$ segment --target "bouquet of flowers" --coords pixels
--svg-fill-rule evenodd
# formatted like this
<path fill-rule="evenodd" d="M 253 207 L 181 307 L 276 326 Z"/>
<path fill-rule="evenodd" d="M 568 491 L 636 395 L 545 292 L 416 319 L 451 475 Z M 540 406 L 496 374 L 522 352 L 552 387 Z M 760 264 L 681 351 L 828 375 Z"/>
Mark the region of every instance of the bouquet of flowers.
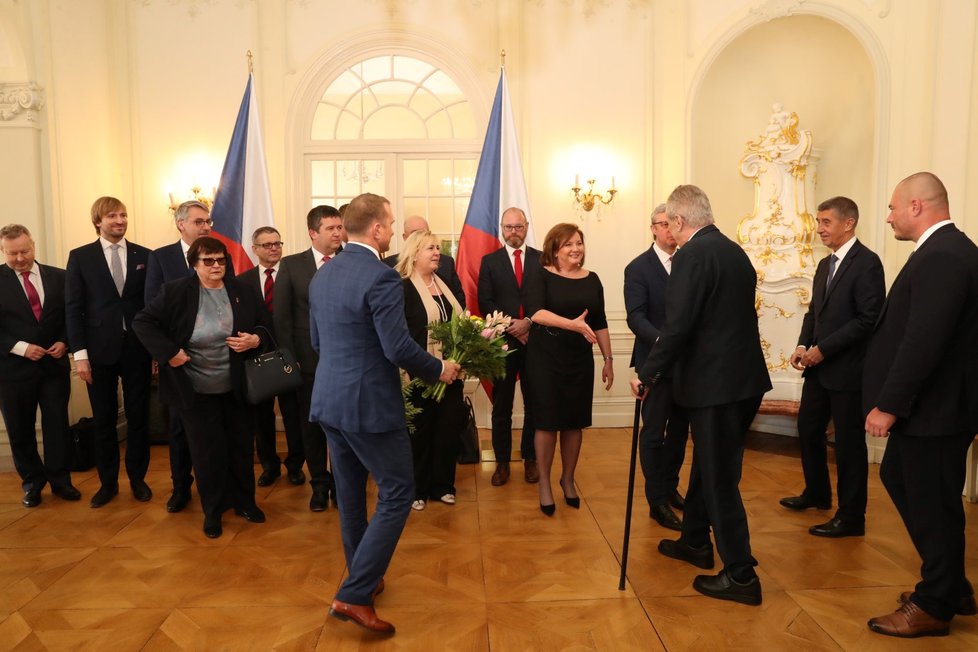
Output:
<path fill-rule="evenodd" d="M 467 310 L 446 321 L 433 323 L 428 326 L 432 340 L 437 342 L 441 345 L 444 358 L 458 363 L 466 374 L 485 380 L 495 380 L 505 376 L 505 358 L 510 352 L 503 336 L 513 319 L 497 310 L 484 319 L 471 314 Z M 443 398 L 446 387 L 445 383 L 439 382 L 426 388 L 422 395 L 439 401 Z"/>

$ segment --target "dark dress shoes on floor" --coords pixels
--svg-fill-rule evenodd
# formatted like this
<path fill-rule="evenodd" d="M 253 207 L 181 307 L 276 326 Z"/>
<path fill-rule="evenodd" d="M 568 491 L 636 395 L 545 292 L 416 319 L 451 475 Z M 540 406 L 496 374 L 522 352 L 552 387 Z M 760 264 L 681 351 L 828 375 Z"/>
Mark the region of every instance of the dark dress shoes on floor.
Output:
<path fill-rule="evenodd" d="M 555 504 L 543 505 L 545 504 L 540 504 L 540 510 L 545 516 L 552 517 L 555 513 L 556 508 Z"/>
<path fill-rule="evenodd" d="M 724 570 L 716 575 L 697 575 L 693 582 L 693 588 L 704 595 L 718 599 L 728 600 L 751 606 L 757 606 L 761 604 L 762 600 L 761 584 L 757 575 L 743 583 L 735 581 L 725 569 Z"/>
<path fill-rule="evenodd" d="M 257 505 L 246 508 L 235 508 L 234 513 L 238 516 L 245 518 L 248 521 L 254 523 L 264 523 L 266 520 L 266 515 Z"/>
<path fill-rule="evenodd" d="M 709 544 L 695 548 L 686 544 L 681 538 L 677 540 L 671 540 L 665 539 L 660 541 L 658 545 L 658 551 L 665 556 L 675 559 L 687 562 L 697 567 L 708 570 L 714 568 L 714 555 L 713 546 Z"/>
<path fill-rule="evenodd" d="M 499 462 L 491 478 L 491 482 L 492 486 L 503 486 L 508 482 L 510 475 L 510 467 L 509 462 Z"/>
<path fill-rule="evenodd" d="M 177 513 L 186 508 L 190 501 L 191 496 L 189 490 L 174 490 L 166 504 L 166 511 L 169 513 Z"/>
<path fill-rule="evenodd" d="M 864 536 L 865 532 L 865 528 L 864 524 L 848 524 L 837 518 L 833 518 L 828 522 L 810 527 L 808 532 L 815 536 L 834 538 L 838 538 L 852 536 Z"/>
<path fill-rule="evenodd" d="M 650 517 L 654 519 L 660 526 L 676 531 L 681 531 L 682 525 L 681 521 L 667 504 L 657 504 L 650 507 Z"/>
<path fill-rule="evenodd" d="M 116 485 L 109 487 L 103 486 L 94 494 L 90 500 L 90 508 L 101 508 L 110 502 L 118 493 L 118 486 Z"/>
<path fill-rule="evenodd" d="M 302 485 L 305 481 L 305 475 L 301 469 L 294 471 L 288 471 L 288 480 L 291 484 L 296 485 Z"/>
<path fill-rule="evenodd" d="M 63 485 L 52 486 L 52 493 L 64 500 L 69 501 L 78 501 L 81 497 L 80 491 L 71 484 L 68 483 Z"/>
<path fill-rule="evenodd" d="M 350 621 L 369 631 L 389 636 L 395 634 L 395 629 L 394 625 L 379 618 L 373 607 L 365 605 L 355 605 L 336 600 L 334 600 L 329 611 L 329 615 L 342 621 Z"/>
<path fill-rule="evenodd" d="M 678 491 L 674 491 L 668 499 L 668 503 L 671 507 L 680 511 L 683 511 L 685 506 L 685 499 Z"/>
<path fill-rule="evenodd" d="M 214 539 L 222 536 L 223 532 L 220 516 L 212 518 L 205 517 L 203 528 L 203 531 L 206 537 Z"/>
<path fill-rule="evenodd" d="M 978 603 L 976 603 L 975 595 L 972 593 L 961 597 L 955 606 L 955 615 L 970 616 L 978 615 Z M 901 605 L 910 602 L 913 591 L 905 591 L 899 596 L 898 601 Z"/>
<path fill-rule="evenodd" d="M 910 600 L 902 605 L 895 613 L 873 618 L 868 621 L 868 626 L 874 632 L 885 635 L 904 638 L 913 638 L 925 636 L 946 636 L 949 632 L 949 621 L 940 620 L 932 616 L 921 609 Z"/>
<path fill-rule="evenodd" d="M 26 491 L 22 499 L 22 503 L 25 507 L 30 508 L 36 507 L 40 505 L 42 500 L 41 495 L 41 489 L 31 489 Z"/>
<path fill-rule="evenodd" d="M 151 499 L 153 494 L 149 486 L 143 481 L 136 481 L 131 483 L 132 492 L 135 499 L 141 502 L 147 502 Z"/>
<path fill-rule="evenodd" d="M 524 460 L 524 478 L 526 483 L 535 484 L 539 482 L 539 473 L 536 461 L 534 460 Z"/>
<path fill-rule="evenodd" d="M 779 504 L 791 510 L 799 511 L 814 508 L 824 510 L 831 508 L 831 501 L 815 501 L 803 495 L 801 496 L 787 497 L 780 499 Z"/>
<path fill-rule="evenodd" d="M 262 487 L 266 487 L 271 485 L 281 476 L 280 472 L 275 472 L 264 470 L 260 475 L 257 481 L 257 486 Z"/>
<path fill-rule="evenodd" d="M 328 508 L 329 498 L 329 491 L 328 490 L 317 491 L 313 491 L 309 506 L 310 510 L 314 512 L 320 512 L 324 511 Z"/>

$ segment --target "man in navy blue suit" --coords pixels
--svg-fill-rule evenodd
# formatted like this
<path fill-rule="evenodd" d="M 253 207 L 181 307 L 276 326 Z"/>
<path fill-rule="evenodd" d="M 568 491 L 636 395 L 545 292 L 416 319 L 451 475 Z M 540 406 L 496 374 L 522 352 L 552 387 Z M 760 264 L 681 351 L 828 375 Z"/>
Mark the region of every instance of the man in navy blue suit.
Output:
<path fill-rule="evenodd" d="M 384 590 L 383 578 L 407 518 L 414 495 L 412 452 L 405 421 L 399 367 L 429 383 L 454 381 L 460 369 L 457 363 L 432 357 L 411 338 L 405 320 L 402 284 L 398 274 L 381 262 L 380 257 L 389 247 L 394 219 L 388 199 L 367 193 L 353 199 L 342 220 L 349 237 L 349 247 L 314 276 L 309 288 L 312 345 L 320 354 L 312 397 L 310 419 L 323 427 L 329 443 L 348 575 L 333 600 L 328 614 L 342 620 L 350 620 L 368 630 L 387 635 L 395 634 L 394 625 L 379 618 L 373 608 L 374 598 Z M 378 488 L 378 502 L 372 519 L 367 520 L 366 487 L 368 475 L 372 476 Z"/>
<path fill-rule="evenodd" d="M 189 276 L 193 273 L 187 262 L 187 252 L 190 246 L 197 238 L 210 235 L 212 223 L 207 206 L 198 200 L 185 201 L 177 207 L 174 217 L 176 227 L 180 233 L 180 240 L 152 251 L 148 258 L 144 299 L 147 305 L 156 297 L 164 283 Z M 190 501 L 193 478 L 189 446 L 184 428 L 177 413 L 174 409 L 169 414 L 169 451 L 173 492 L 166 505 L 167 511 L 173 513 L 182 511 Z M 233 277 L 230 261 L 226 274 Z"/>
<path fill-rule="evenodd" d="M 679 473 L 684 460 L 689 428 L 689 422 L 685 409 L 673 400 L 669 379 L 664 379 L 661 391 L 653 392 L 642 406 L 643 424 L 639 441 L 640 459 L 645 481 L 645 492 L 651 515 L 661 526 L 681 532 L 681 522 L 671 508 L 684 509 L 684 500 L 678 491 Z M 629 327 L 635 335 L 635 339 L 630 366 L 640 369 L 659 336 L 665 321 L 666 288 L 672 267 L 672 258 L 677 249 L 677 241 L 669 229 L 665 204 L 660 204 L 653 212 L 650 226 L 654 241 L 652 246 L 626 266 L 624 273 L 624 297 Z"/>
<path fill-rule="evenodd" d="M 91 221 L 98 235 L 98 240 L 70 251 L 66 267 L 66 323 L 69 342 L 79 378 L 86 382 L 96 428 L 95 442 L 96 462 L 101 486 L 89 502 L 92 508 L 101 508 L 117 495 L 120 460 L 117 429 L 118 411 L 118 385 L 121 378 L 127 425 L 125 465 L 133 495 L 139 501 L 149 501 L 153 493 L 144 481 L 149 462 L 148 418 L 151 358 L 131 329 L 132 318 L 143 308 L 147 265 L 150 252 L 147 248 L 125 240 L 129 219 L 125 205 L 115 197 L 100 197 L 91 207 Z"/>

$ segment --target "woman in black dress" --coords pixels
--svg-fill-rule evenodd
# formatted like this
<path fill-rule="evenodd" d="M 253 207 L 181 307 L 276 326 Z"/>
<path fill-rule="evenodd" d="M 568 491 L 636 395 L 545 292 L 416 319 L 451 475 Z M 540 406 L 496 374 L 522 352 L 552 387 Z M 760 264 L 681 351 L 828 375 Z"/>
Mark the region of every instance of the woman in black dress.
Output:
<path fill-rule="evenodd" d="M 541 511 L 548 516 L 554 515 L 555 503 L 550 482 L 551 468 L 559 431 L 562 468 L 560 483 L 566 504 L 579 509 L 580 501 L 573 482 L 582 440 L 582 429 L 591 426 L 594 370 L 593 345 L 597 341 L 604 361 L 601 377 L 607 391 L 611 388 L 614 377 L 610 340 L 604 308 L 603 288 L 597 276 L 583 267 L 585 256 L 583 234 L 576 225 L 564 223 L 555 226 L 547 233 L 541 253 L 539 272 L 528 279 L 526 311 L 533 323 L 527 347 L 529 394 L 536 427 L 535 446 L 540 476 L 539 489 Z"/>

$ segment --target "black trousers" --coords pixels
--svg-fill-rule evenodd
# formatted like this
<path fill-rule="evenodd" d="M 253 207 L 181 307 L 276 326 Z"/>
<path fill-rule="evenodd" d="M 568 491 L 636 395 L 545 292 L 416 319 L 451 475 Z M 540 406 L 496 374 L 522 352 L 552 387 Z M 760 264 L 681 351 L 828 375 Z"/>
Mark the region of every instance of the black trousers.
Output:
<path fill-rule="evenodd" d="M 830 417 L 835 426 L 835 446 L 838 481 L 838 508 L 835 516 L 847 524 L 860 525 L 864 524 L 867 500 L 868 455 L 861 403 L 861 391 L 835 391 L 824 388 L 818 380 L 818 367 L 812 367 L 806 374 L 797 421 L 800 441 L 802 467 L 805 480 L 804 497 L 820 503 L 831 503 L 832 493 L 827 462 L 826 431 Z"/>
<path fill-rule="evenodd" d="M 0 409 L 8 434 L 14 465 L 22 481 L 22 487 L 25 492 L 34 489 L 40 491 L 48 482 L 56 488 L 70 484 L 68 462 L 70 449 L 67 411 L 70 389 L 69 369 L 65 367 L 28 379 L 13 381 L 0 381 Z M 43 462 L 38 452 L 36 433 L 36 417 L 39 406 L 41 411 L 44 455 Z"/>
<path fill-rule="evenodd" d="M 739 490 L 746 434 L 760 405 L 762 395 L 746 400 L 715 406 L 688 409 L 693 441 L 693 460 L 689 486 L 686 497 L 681 539 L 690 545 L 699 546 L 710 543 L 710 528 L 715 536 L 717 550 L 726 570 L 739 579 L 753 572 L 752 567 L 757 564 L 751 553 L 747 516 Z"/>
<path fill-rule="evenodd" d="M 680 470 L 684 460 L 689 428 L 689 419 L 685 409 L 673 402 L 671 382 L 661 380 L 642 403 L 642 427 L 639 437 L 640 462 L 645 479 L 645 494 L 650 507 L 660 504 L 666 504 L 669 498 L 678 488 Z"/>
<path fill-rule="evenodd" d="M 238 402 L 232 392 L 222 394 L 195 394 L 193 407 L 179 410 L 185 427 L 197 482 L 198 492 L 205 517 L 218 518 L 229 508 L 247 509 L 255 506 L 255 481 L 253 459 L 254 414 L 252 406 L 244 402 Z"/>
<path fill-rule="evenodd" d="M 525 371 L 526 349 L 521 346 L 513 351 L 506 359 L 506 377 L 493 383 L 492 410 L 492 444 L 496 462 L 508 462 L 512 458 L 512 413 L 518 374 L 521 378 L 520 385 L 524 408 L 524 417 L 521 438 L 520 452 L 523 460 L 535 460 L 536 456 L 534 444 L 535 429 L 528 399 Z"/>
<path fill-rule="evenodd" d="M 445 395 L 440 402 L 422 397 L 423 388 L 413 388 L 410 399 L 413 405 L 421 410 L 414 418 L 415 433 L 410 434 L 415 484 L 415 499 L 439 499 L 443 494 L 456 494 L 455 480 L 460 434 L 466 422 L 466 409 L 463 399 L 463 381 L 456 381 L 446 387 Z"/>
<path fill-rule="evenodd" d="M 170 409 L 169 414 L 169 457 L 173 487 L 174 492 L 189 492 L 193 483 L 192 464 L 190 449 L 184 425 L 177 410 Z"/>
<path fill-rule="evenodd" d="M 310 476 L 310 484 L 314 493 L 327 491 L 334 486 L 333 479 L 327 468 L 328 454 L 326 434 L 318 423 L 310 423 L 309 418 L 311 406 L 311 398 L 315 375 L 302 373 L 303 385 L 298 389 L 299 411 L 299 418 L 301 422 L 302 440 L 303 451 Z"/>
<path fill-rule="evenodd" d="M 150 455 L 148 431 L 148 423 L 151 369 L 151 359 L 134 334 L 128 331 L 123 335 L 121 355 L 116 363 L 109 365 L 99 364 L 97 360 L 90 360 L 93 380 L 87 388 L 94 418 L 96 465 L 101 485 L 105 487 L 117 487 L 120 464 L 117 424 L 118 418 L 118 386 L 121 379 L 127 426 L 125 465 L 130 482 L 143 481 L 149 464 Z"/>
<path fill-rule="evenodd" d="M 257 454 L 263 470 L 278 475 L 281 471 L 281 460 L 276 450 L 275 403 L 276 398 L 274 397 L 255 406 L 256 423 L 255 442 Z M 302 425 L 299 418 L 299 402 L 297 393 L 293 391 L 277 397 L 284 424 L 287 446 L 285 466 L 288 473 L 300 471 L 305 460 L 302 436 Z"/>
<path fill-rule="evenodd" d="M 966 453 L 975 436 L 969 434 L 928 437 L 908 437 L 894 433 L 889 437 L 880 469 L 880 477 L 903 520 L 912 541 L 922 560 L 921 578 L 911 598 L 922 610 L 942 620 L 949 620 L 954 616 L 955 606 L 962 596 L 972 594 L 972 588 L 965 575 L 965 516 L 961 495 L 966 473 Z"/>

